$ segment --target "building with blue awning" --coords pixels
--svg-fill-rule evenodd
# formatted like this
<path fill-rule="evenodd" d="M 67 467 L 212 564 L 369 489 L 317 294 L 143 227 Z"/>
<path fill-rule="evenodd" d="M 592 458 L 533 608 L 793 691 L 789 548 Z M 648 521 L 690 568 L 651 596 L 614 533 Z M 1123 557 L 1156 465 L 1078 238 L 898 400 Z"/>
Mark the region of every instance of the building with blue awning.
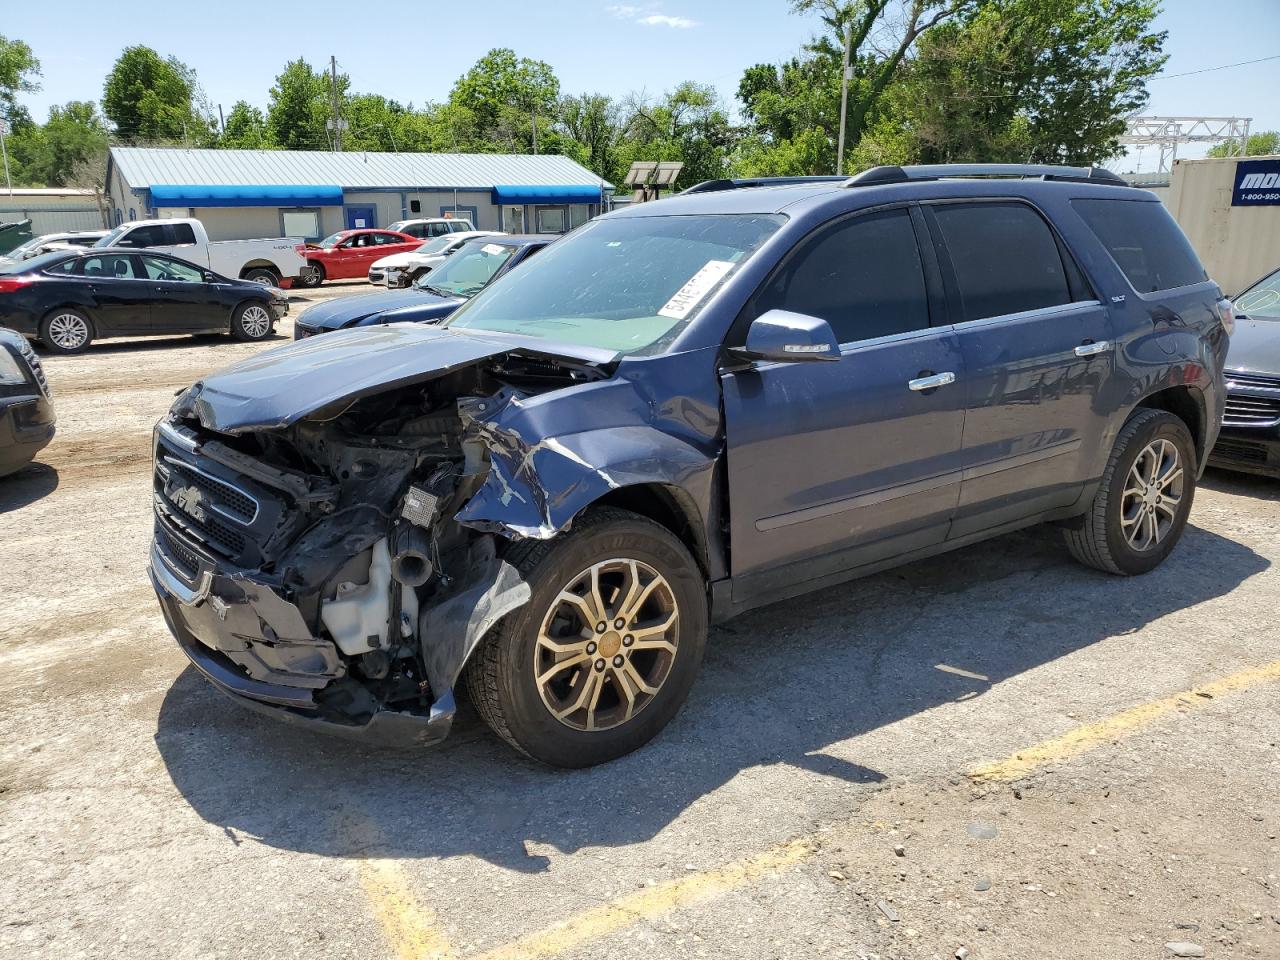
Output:
<path fill-rule="evenodd" d="M 110 150 L 106 183 L 113 222 L 168 217 L 198 217 L 213 240 L 285 236 L 316 240 L 343 229 L 387 226 L 399 220 L 446 216 L 468 218 L 477 228 L 515 232 L 564 233 L 609 207 L 614 187 L 568 157 L 556 155 L 445 154 L 114 147 Z"/>

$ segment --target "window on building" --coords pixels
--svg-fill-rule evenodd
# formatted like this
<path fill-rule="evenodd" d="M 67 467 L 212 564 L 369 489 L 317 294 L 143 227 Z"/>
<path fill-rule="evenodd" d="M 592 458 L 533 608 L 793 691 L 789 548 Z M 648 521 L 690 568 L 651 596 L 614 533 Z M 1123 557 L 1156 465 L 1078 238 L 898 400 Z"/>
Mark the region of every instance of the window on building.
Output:
<path fill-rule="evenodd" d="M 281 211 L 282 234 L 287 237 L 296 237 L 308 240 L 318 239 L 322 236 L 320 218 L 320 211 L 316 209 L 295 209 Z"/>
<path fill-rule="evenodd" d="M 567 208 L 562 206 L 541 206 L 535 208 L 535 233 L 564 233 L 568 228 Z"/>
<path fill-rule="evenodd" d="M 1043 218 L 1032 208 L 1022 203 L 988 203 L 938 204 L 932 208 L 952 263 L 961 299 L 964 320 L 988 318 L 1070 303 L 1073 299 L 1057 242 Z"/>
<path fill-rule="evenodd" d="M 590 205 L 577 204 L 570 207 L 570 228 L 573 229 L 588 221 L 591 217 L 591 209 Z"/>
<path fill-rule="evenodd" d="M 1205 281 L 1207 276 L 1194 250 L 1163 204 L 1155 201 L 1076 199 L 1071 204 L 1109 252 L 1134 289 L 1141 293 L 1149 293 Z"/>
<path fill-rule="evenodd" d="M 804 241 L 794 255 L 770 279 L 757 303 L 756 315 L 777 308 L 826 319 L 841 344 L 929 327 L 928 303 L 921 259 L 909 213 L 902 209 L 848 219 L 821 230 Z"/>

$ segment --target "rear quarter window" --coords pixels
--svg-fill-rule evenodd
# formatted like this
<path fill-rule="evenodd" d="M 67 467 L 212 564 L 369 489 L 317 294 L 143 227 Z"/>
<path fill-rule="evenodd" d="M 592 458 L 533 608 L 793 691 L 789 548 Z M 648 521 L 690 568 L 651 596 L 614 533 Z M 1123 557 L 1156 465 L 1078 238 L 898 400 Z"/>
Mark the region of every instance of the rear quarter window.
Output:
<path fill-rule="evenodd" d="M 1209 279 L 1192 246 L 1163 205 L 1157 201 L 1094 199 L 1077 199 L 1071 201 L 1073 207 L 1107 250 L 1134 289 L 1140 293 L 1150 293 L 1202 282 Z"/>

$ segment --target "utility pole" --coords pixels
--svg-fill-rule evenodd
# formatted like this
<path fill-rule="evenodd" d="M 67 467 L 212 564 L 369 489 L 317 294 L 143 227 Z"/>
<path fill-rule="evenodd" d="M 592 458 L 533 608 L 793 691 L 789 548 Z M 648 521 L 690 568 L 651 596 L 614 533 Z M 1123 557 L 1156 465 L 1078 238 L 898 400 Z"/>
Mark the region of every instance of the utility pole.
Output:
<path fill-rule="evenodd" d="M 852 32 L 852 28 L 850 24 L 845 30 L 842 71 L 841 102 L 837 151 L 837 164 L 836 175 L 842 175 L 844 171 L 844 156 L 848 92 L 851 70 L 850 63 Z"/>
<path fill-rule="evenodd" d="M 336 67 L 336 57 L 331 55 L 331 86 L 335 151 L 342 152 L 342 127 L 339 109 L 339 100 Z"/>
<path fill-rule="evenodd" d="M 225 119 L 223 113 L 223 108 L 221 103 L 218 104 L 218 109 L 220 124 L 220 129 L 223 136 L 225 136 Z"/>
<path fill-rule="evenodd" d="M 5 141 L 6 136 L 10 131 L 9 120 L 0 117 L 0 153 L 3 157 L 3 165 L 6 183 L 9 196 L 13 197 L 13 190 L 7 156 L 7 147 Z"/>
<path fill-rule="evenodd" d="M 536 102 L 532 108 L 531 114 L 532 118 L 532 151 L 534 155 L 538 155 L 537 125 Z"/>

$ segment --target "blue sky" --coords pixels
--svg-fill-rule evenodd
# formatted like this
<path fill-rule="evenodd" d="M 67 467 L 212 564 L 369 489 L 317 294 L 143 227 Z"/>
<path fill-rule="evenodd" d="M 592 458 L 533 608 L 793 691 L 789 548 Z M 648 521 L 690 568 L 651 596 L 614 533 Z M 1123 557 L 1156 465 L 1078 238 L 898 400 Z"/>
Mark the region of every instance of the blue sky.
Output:
<path fill-rule="evenodd" d="M 77 0 L 54 9 L 31 3 L 9 5 L 0 23 L 0 34 L 29 42 L 43 63 L 42 91 L 22 98 L 35 117 L 43 119 L 52 103 L 100 97 L 104 77 L 122 47 L 142 42 L 193 66 L 211 100 L 227 109 L 239 98 L 264 106 L 274 77 L 287 60 L 302 56 L 318 67 L 334 54 L 356 89 L 414 103 L 445 98 L 455 79 L 488 49 L 499 45 L 553 64 L 565 92 L 602 92 L 617 95 L 643 89 L 655 95 L 685 79 L 714 84 L 730 105 L 744 66 L 789 58 L 815 29 L 816 20 L 793 15 L 786 0 L 660 0 L 656 2 L 488 0 L 478 3 L 359 3 L 324 0 L 222 0 L 197 6 L 173 0 L 123 0 L 107 16 L 102 2 Z M 1169 31 L 1167 76 L 1280 54 L 1280 0 L 1167 0 L 1158 26 Z M 1153 81 L 1147 114 L 1252 116 L 1255 130 L 1280 128 L 1280 59 L 1264 63 Z M 1142 168 L 1153 169 L 1155 152 L 1147 149 Z M 1205 148 L 1188 147 L 1179 156 L 1200 156 Z"/>

